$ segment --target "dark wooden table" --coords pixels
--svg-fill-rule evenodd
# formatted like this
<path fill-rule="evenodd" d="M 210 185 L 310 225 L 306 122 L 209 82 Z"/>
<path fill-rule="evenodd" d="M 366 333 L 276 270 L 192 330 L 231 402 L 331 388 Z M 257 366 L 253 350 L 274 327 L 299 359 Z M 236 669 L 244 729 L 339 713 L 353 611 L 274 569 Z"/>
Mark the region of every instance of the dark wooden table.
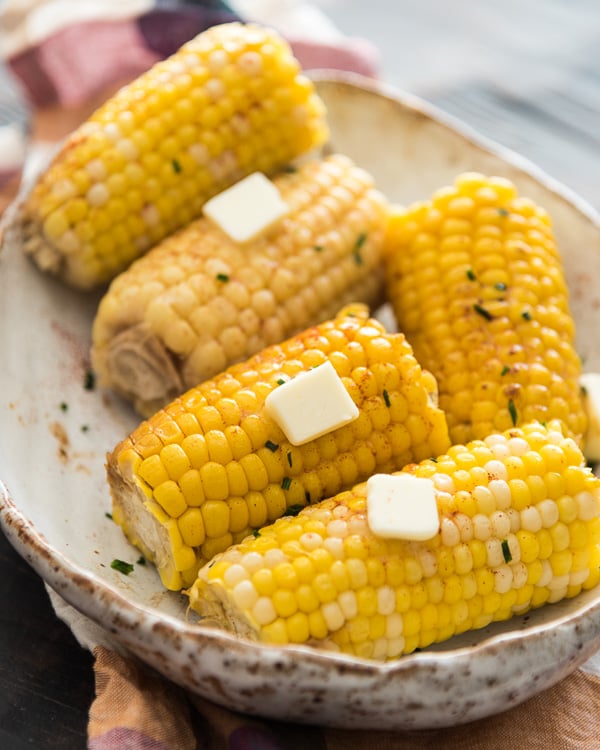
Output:
<path fill-rule="evenodd" d="M 450 5 L 438 0 L 346 0 L 323 0 L 322 6 L 339 27 L 348 34 L 368 37 L 381 49 L 383 76 L 389 83 L 418 94 L 465 121 L 484 134 L 522 153 L 600 209 L 600 4 L 595 0 L 507 0 L 503 2 L 458 0 Z M 92 659 L 53 612 L 42 583 L 0 534 L 0 746 L 4 750 L 85 748 L 87 712 L 93 693 Z"/>

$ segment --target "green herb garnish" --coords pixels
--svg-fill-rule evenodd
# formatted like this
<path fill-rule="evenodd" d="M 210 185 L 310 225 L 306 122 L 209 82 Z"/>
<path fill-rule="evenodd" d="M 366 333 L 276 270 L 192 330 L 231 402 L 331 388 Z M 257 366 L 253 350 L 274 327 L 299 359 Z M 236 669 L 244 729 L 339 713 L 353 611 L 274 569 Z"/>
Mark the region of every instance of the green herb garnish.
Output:
<path fill-rule="evenodd" d="M 510 368 L 508 365 L 504 365 L 500 373 L 501 376 L 505 376 L 506 374 L 510 372 Z"/>
<path fill-rule="evenodd" d="M 276 381 L 278 385 L 282 385 L 286 383 L 287 382 L 286 379 L 282 378 L 280 378 Z"/>
<path fill-rule="evenodd" d="M 490 322 L 493 318 L 493 316 L 486 308 L 476 303 L 473 306 L 474 311 L 481 316 Z"/>
<path fill-rule="evenodd" d="M 290 477 L 284 477 L 282 480 L 281 485 L 282 489 L 287 490 L 289 490 L 292 481 Z"/>
<path fill-rule="evenodd" d="M 501 207 L 497 209 L 498 214 L 505 217 L 509 215 L 509 211 L 506 209 Z"/>
<path fill-rule="evenodd" d="M 508 404 L 508 408 L 511 418 L 513 426 L 516 426 L 518 418 L 517 411 L 516 407 L 512 399 L 509 399 Z"/>
<path fill-rule="evenodd" d="M 106 512 L 105 515 L 106 518 L 112 521 L 113 519 L 113 517 L 111 513 L 110 512 Z"/>
<path fill-rule="evenodd" d="M 83 386 L 85 390 L 94 390 L 96 382 L 96 378 L 95 373 L 91 370 L 87 370 L 84 376 L 84 382 Z"/>
<path fill-rule="evenodd" d="M 507 286 L 506 284 L 502 282 L 499 282 L 494 285 L 494 288 L 499 291 L 505 291 L 507 290 Z"/>
<path fill-rule="evenodd" d="M 134 569 L 134 565 L 130 563 L 117 559 L 113 559 L 110 565 L 111 568 L 125 575 L 129 575 Z"/>
<path fill-rule="evenodd" d="M 524 320 L 529 321 L 532 319 L 531 313 L 528 311 L 523 311 L 521 314 L 521 316 Z"/>
<path fill-rule="evenodd" d="M 265 447 L 272 452 L 276 452 L 278 450 L 279 446 L 279 445 L 269 440 L 267 440 L 265 444 Z"/>
<path fill-rule="evenodd" d="M 65 402 L 61 402 L 60 407 L 61 411 L 66 412 L 68 409 L 68 404 Z"/>
<path fill-rule="evenodd" d="M 227 274 L 223 273 L 219 273 L 216 275 L 216 279 L 221 282 L 228 282 L 230 277 Z"/>
<path fill-rule="evenodd" d="M 383 396 L 386 407 L 390 408 L 391 406 L 391 402 L 390 397 L 388 391 L 384 389 L 383 392 Z"/>
<path fill-rule="evenodd" d="M 254 538 L 258 538 L 260 535 L 260 529 L 258 528 L 254 530 L 253 533 Z"/>
<path fill-rule="evenodd" d="M 83 432 L 84 433 L 89 431 L 89 425 L 85 424 L 81 425 L 81 432 Z"/>
<path fill-rule="evenodd" d="M 288 463 L 288 464 L 291 468 L 293 464 L 292 454 L 291 451 L 288 451 L 286 455 Z"/>
<path fill-rule="evenodd" d="M 472 268 L 469 268 L 466 272 L 466 274 L 469 279 L 469 280 L 474 281 L 476 280 L 476 276 L 475 273 Z"/>
<path fill-rule="evenodd" d="M 357 265 L 362 265 L 363 259 L 360 251 L 366 240 L 367 234 L 363 232 L 358 235 L 353 251 L 353 256 L 355 261 Z"/>
<path fill-rule="evenodd" d="M 503 540 L 501 544 L 503 554 L 505 562 L 507 563 L 511 562 L 512 558 L 512 555 L 510 550 L 509 545 L 507 540 Z"/>
<path fill-rule="evenodd" d="M 287 516 L 297 516 L 299 513 L 305 506 L 301 504 L 293 504 L 286 509 L 285 514 Z"/>
<path fill-rule="evenodd" d="M 136 564 L 144 566 L 146 564 L 146 560 L 145 557 L 141 556 L 137 559 Z"/>
<path fill-rule="evenodd" d="M 182 171 L 182 168 L 180 162 L 176 159 L 172 159 L 172 166 L 175 173 L 178 174 Z"/>

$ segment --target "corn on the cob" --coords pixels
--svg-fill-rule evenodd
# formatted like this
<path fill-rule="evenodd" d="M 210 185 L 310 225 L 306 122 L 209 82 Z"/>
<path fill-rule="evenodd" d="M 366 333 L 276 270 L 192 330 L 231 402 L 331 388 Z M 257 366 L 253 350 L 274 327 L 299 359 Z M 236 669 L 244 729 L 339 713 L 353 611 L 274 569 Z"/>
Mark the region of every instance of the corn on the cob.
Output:
<path fill-rule="evenodd" d="M 240 246 L 207 219 L 202 217 L 158 245 L 114 280 L 100 303 L 93 329 L 92 362 L 100 382 L 132 400 L 140 413 L 147 416 L 184 391 L 263 349 L 313 324 L 333 317 L 344 304 L 360 301 L 374 307 L 379 301 L 382 288 L 381 263 L 388 211 L 387 202 L 374 187 L 371 177 L 345 157 L 336 155 L 324 160 L 308 162 L 295 173 L 282 175 L 274 180 L 291 211 L 272 231 L 248 245 Z"/>
<path fill-rule="evenodd" d="M 113 498 L 113 517 L 129 537 L 156 565 L 166 588 L 177 589 L 192 583 L 201 564 L 261 526 L 283 515 L 287 510 L 331 496 L 378 471 L 388 472 L 446 449 L 449 443 L 445 418 L 435 404 L 436 386 L 432 376 L 421 369 L 403 335 L 386 333 L 381 323 L 369 318 L 365 305 L 352 305 L 342 310 L 336 318 L 304 331 L 280 345 L 273 346 L 186 393 L 142 424 L 108 456 L 108 476 Z M 297 447 L 292 445 L 264 407 L 265 398 L 284 381 L 329 360 L 360 412 L 357 420 Z"/>
<path fill-rule="evenodd" d="M 515 186 L 506 180 L 469 172 L 458 177 L 454 186 L 438 190 L 430 200 L 393 213 L 390 223 L 390 253 L 386 263 L 386 286 L 400 329 L 407 335 L 422 366 L 432 371 L 438 381 L 440 404 L 447 414 L 451 440 L 462 443 L 533 420 L 562 419 L 579 442 L 584 432 L 586 421 L 579 388 L 580 362 L 574 348 L 574 323 L 569 311 L 567 288 L 548 213 L 528 199 L 518 196 Z"/>
<path fill-rule="evenodd" d="M 66 143 L 24 203 L 19 220 L 26 249 L 43 269 L 61 276 L 68 284 L 87 289 L 108 281 L 151 246 L 198 215 L 206 200 L 245 175 L 258 170 L 270 174 L 297 156 L 323 143 L 326 137 L 323 105 L 309 80 L 302 75 L 289 47 L 275 31 L 250 24 L 230 23 L 208 29 L 113 96 L 67 139 Z"/>
<path fill-rule="evenodd" d="M 582 455 L 574 440 L 563 433 L 559 420 L 547 428 L 536 423 L 451 448 L 444 456 L 406 467 L 403 472 L 433 481 L 440 518 L 440 531 L 431 540 L 417 542 L 375 537 L 369 528 L 366 510 L 366 483 L 278 521 L 220 555 L 201 570 L 189 592 L 192 609 L 245 636 L 274 644 L 303 643 L 375 659 L 390 659 L 445 640 L 458 634 L 576 594 L 597 584 L 600 577 L 600 480 L 582 465 Z"/>

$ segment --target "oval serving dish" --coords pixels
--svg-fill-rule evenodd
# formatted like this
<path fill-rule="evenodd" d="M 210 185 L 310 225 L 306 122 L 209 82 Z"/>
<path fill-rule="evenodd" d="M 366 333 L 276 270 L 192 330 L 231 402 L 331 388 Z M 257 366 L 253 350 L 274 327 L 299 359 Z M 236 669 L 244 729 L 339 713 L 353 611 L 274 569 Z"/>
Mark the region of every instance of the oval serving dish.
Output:
<path fill-rule="evenodd" d="M 126 577 L 109 567 L 114 557 L 134 562 L 139 556 L 108 517 L 110 501 L 104 470 L 104 454 L 135 427 L 139 418 L 114 395 L 85 387 L 90 329 L 98 297 L 80 294 L 39 273 L 26 258 L 8 230 L 0 254 L 0 341 L 3 357 L 0 379 L 0 522 L 10 541 L 35 570 L 67 601 L 106 629 L 108 636 L 176 682 L 213 701 L 237 711 L 273 718 L 348 728 L 415 729 L 456 725 L 506 710 L 559 681 L 600 648 L 600 589 L 455 639 L 384 665 L 302 647 L 276 648 L 250 642 L 186 619 L 186 599 L 163 589 L 152 566 L 138 566 Z M 516 155 L 490 143 L 418 99 L 348 74 L 325 72 L 315 76 L 329 113 L 332 149 L 346 153 L 375 176 L 380 188 L 393 200 L 402 203 L 422 199 L 467 169 L 505 176 L 550 212 L 565 263 L 578 334 L 577 345 L 587 370 L 600 370 L 600 345 L 594 326 L 600 295 L 600 217 L 580 199 Z"/>

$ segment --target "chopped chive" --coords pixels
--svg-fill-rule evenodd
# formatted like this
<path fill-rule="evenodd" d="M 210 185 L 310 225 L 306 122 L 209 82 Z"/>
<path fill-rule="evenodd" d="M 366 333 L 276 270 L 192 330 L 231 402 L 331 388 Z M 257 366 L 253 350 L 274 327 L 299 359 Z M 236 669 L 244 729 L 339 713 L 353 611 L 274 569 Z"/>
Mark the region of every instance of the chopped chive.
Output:
<path fill-rule="evenodd" d="M 68 404 L 65 402 L 61 402 L 60 407 L 61 411 L 66 412 L 68 409 Z"/>
<path fill-rule="evenodd" d="M 133 564 L 117 559 L 113 559 L 110 565 L 111 568 L 125 575 L 129 575 L 134 569 Z"/>
<path fill-rule="evenodd" d="M 112 521 L 113 519 L 113 517 L 111 513 L 110 512 L 106 512 L 105 515 L 106 518 Z"/>
<path fill-rule="evenodd" d="M 287 490 L 290 488 L 291 484 L 292 481 L 290 477 L 284 477 L 282 480 L 281 485 L 282 489 Z"/>
<path fill-rule="evenodd" d="M 438 461 L 436 457 L 431 457 L 430 459 L 432 462 L 437 463 Z"/>
<path fill-rule="evenodd" d="M 172 159 L 172 166 L 175 173 L 179 174 L 182 170 L 182 168 L 180 162 L 176 159 Z"/>
<path fill-rule="evenodd" d="M 543 420 L 542 419 L 541 424 L 545 429 L 547 425 L 546 426 L 546 422 L 547 421 Z"/>
<path fill-rule="evenodd" d="M 508 365 L 504 365 L 501 371 L 500 375 L 503 376 L 504 376 L 510 372 L 510 368 Z"/>
<path fill-rule="evenodd" d="M 291 451 L 288 451 L 286 455 L 289 466 L 292 467 L 293 463 L 292 455 Z"/>
<path fill-rule="evenodd" d="M 322 252 L 324 250 L 324 246 L 322 245 L 315 245 L 314 248 L 314 250 L 318 252 Z"/>
<path fill-rule="evenodd" d="M 472 268 L 469 268 L 466 272 L 467 277 L 472 281 L 476 281 L 476 277 L 475 273 Z"/>
<path fill-rule="evenodd" d="M 364 244 L 367 238 L 367 234 L 365 232 L 361 232 L 363 233 L 360 233 L 356 241 L 355 246 L 355 250 L 360 250 Z"/>
<path fill-rule="evenodd" d="M 505 217 L 509 215 L 509 211 L 506 209 L 501 207 L 497 209 L 498 214 Z"/>
<path fill-rule="evenodd" d="M 228 282 L 230 277 L 227 274 L 223 273 L 219 273 L 216 275 L 216 279 L 221 282 Z"/>
<path fill-rule="evenodd" d="M 85 432 L 84 433 L 89 431 L 89 425 L 85 424 L 81 425 L 81 432 Z"/>
<path fill-rule="evenodd" d="M 312 500 L 311 501 L 311 496 L 309 491 L 305 491 L 305 497 L 307 504 L 310 504 Z"/>
<path fill-rule="evenodd" d="M 305 506 L 301 504 L 293 504 L 286 509 L 285 514 L 287 516 L 297 516 L 299 513 Z"/>
<path fill-rule="evenodd" d="M 486 308 L 476 303 L 473 306 L 474 311 L 487 320 L 490 321 L 493 319 L 493 316 Z"/>
<path fill-rule="evenodd" d="M 495 284 L 494 283 L 494 288 L 499 291 L 506 291 L 507 289 L 507 285 L 503 282 L 499 282 Z"/>
<path fill-rule="evenodd" d="M 137 559 L 136 564 L 144 566 L 146 564 L 146 560 L 145 557 L 141 556 Z"/>
<path fill-rule="evenodd" d="M 260 536 L 260 529 L 258 528 L 253 530 L 253 535 L 256 539 L 257 538 Z M 214 562 L 210 564 L 214 564 Z M 209 566 L 210 568 L 210 565 Z"/>
<path fill-rule="evenodd" d="M 84 382 L 83 386 L 85 390 L 94 390 L 96 381 L 95 374 L 92 370 L 87 370 L 84 376 Z"/>
<path fill-rule="evenodd" d="M 287 382 L 284 378 L 280 378 L 276 381 L 278 385 L 282 385 L 286 383 Z"/>
<path fill-rule="evenodd" d="M 267 440 L 265 444 L 265 447 L 272 452 L 276 452 L 278 450 L 279 446 L 279 445 L 269 440 Z"/>
<path fill-rule="evenodd" d="M 588 392 L 586 386 L 582 384 L 580 384 L 580 392 L 583 397 L 587 396 L 588 394 Z"/>
<path fill-rule="evenodd" d="M 363 265 L 363 259 L 360 251 L 365 242 L 367 237 L 366 233 L 362 232 L 359 235 L 356 241 L 353 251 L 353 256 L 355 261 L 357 265 Z"/>
<path fill-rule="evenodd" d="M 507 540 L 503 540 L 501 544 L 503 554 L 505 562 L 508 563 L 512 561 L 512 556 L 509 545 Z"/>
<path fill-rule="evenodd" d="M 521 316 L 524 320 L 529 321 L 532 319 L 531 313 L 528 311 L 526 310 L 521 313 Z"/>
<path fill-rule="evenodd" d="M 383 395 L 384 401 L 387 407 L 390 408 L 391 406 L 391 402 L 390 397 L 388 391 L 384 389 L 383 391 Z"/>
<path fill-rule="evenodd" d="M 518 418 L 517 411 L 517 410 L 514 403 L 512 399 L 509 399 L 508 404 L 508 408 L 511 418 L 513 426 L 516 426 Z"/>

